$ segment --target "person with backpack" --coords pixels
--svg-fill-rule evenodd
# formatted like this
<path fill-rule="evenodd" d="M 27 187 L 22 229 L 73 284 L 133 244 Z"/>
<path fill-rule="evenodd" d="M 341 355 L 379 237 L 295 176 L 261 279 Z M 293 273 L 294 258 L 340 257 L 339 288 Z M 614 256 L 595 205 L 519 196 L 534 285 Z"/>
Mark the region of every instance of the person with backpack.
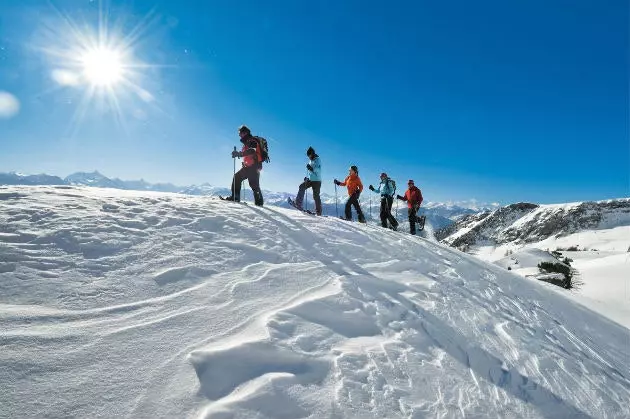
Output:
<path fill-rule="evenodd" d="M 410 225 L 410 234 L 415 235 L 416 233 L 416 227 L 417 213 L 423 200 L 422 194 L 419 188 L 416 187 L 413 180 L 408 180 L 408 188 L 404 196 L 397 195 L 397 199 L 402 200 L 407 202 L 408 208 L 408 217 Z"/>
<path fill-rule="evenodd" d="M 345 206 L 345 220 L 352 221 L 351 207 L 354 206 L 358 217 L 358 221 L 362 223 L 366 222 L 362 211 L 360 207 L 359 200 L 360 195 L 363 189 L 363 185 L 358 175 L 358 167 L 354 165 L 349 168 L 349 174 L 345 179 L 343 183 L 334 178 L 335 185 L 347 187 L 349 198 Z"/>
<path fill-rule="evenodd" d="M 260 173 L 262 169 L 262 162 L 269 162 L 267 144 L 264 138 L 252 136 L 250 129 L 247 126 L 243 125 L 239 127 L 238 131 L 242 147 L 241 151 L 232 151 L 232 158 L 243 158 L 242 168 L 234 174 L 231 189 L 232 195 L 224 199 L 240 203 L 240 194 L 242 181 L 247 179 L 250 186 L 253 192 L 255 204 L 259 206 L 263 206 L 263 196 L 259 185 Z"/>
<path fill-rule="evenodd" d="M 306 190 L 312 187 L 315 204 L 316 214 L 322 216 L 322 207 L 320 195 L 322 179 L 321 174 L 321 163 L 320 158 L 312 147 L 309 147 L 306 154 L 309 159 L 309 161 L 306 166 L 308 172 L 308 176 L 304 178 L 304 182 L 300 184 L 298 193 L 296 197 L 295 204 L 298 209 L 302 210 L 302 204 Z"/>
<path fill-rule="evenodd" d="M 391 212 L 394 196 L 396 192 L 396 186 L 395 181 L 388 177 L 386 173 L 381 173 L 380 178 L 380 183 L 378 187 L 374 189 L 373 185 L 369 185 L 369 189 L 374 192 L 379 193 L 381 197 L 380 212 L 381 225 L 386 229 L 388 226 L 388 221 L 392 230 L 396 231 L 399 223 L 398 222 Z"/>

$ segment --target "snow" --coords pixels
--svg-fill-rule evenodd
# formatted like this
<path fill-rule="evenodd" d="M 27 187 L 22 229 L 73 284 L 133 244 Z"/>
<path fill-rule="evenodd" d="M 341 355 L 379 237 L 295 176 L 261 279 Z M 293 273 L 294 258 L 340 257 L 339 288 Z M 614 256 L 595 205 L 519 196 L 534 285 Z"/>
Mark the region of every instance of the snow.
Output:
<path fill-rule="evenodd" d="M 558 292 L 558 287 L 529 280 L 451 248 L 407 234 L 327 217 L 319 218 L 288 209 L 269 206 L 262 208 L 187 195 L 79 187 L 15 187 L 0 188 L 0 381 L 2 414 L 8 417 L 182 417 L 222 418 L 371 417 L 585 417 L 620 418 L 630 416 L 629 330 Z M 586 258 L 578 263 L 595 273 L 609 266 Z"/>
<path fill-rule="evenodd" d="M 471 253 L 483 260 L 493 262 L 506 269 L 510 265 L 512 272 L 525 276 L 532 276 L 538 273 L 537 264 L 542 261 L 551 261 L 549 251 L 560 250 L 563 258 L 568 257 L 574 261 L 570 265 L 577 270 L 577 287 L 569 291 L 561 289 L 555 290 L 618 323 L 630 329 L 630 256 L 630 226 L 626 225 L 607 229 L 585 230 L 562 237 L 553 237 L 523 246 L 510 243 L 501 246 L 483 245 L 472 247 Z M 566 251 L 566 249 L 576 247 L 579 251 Z M 506 251 L 511 251 L 514 253 L 506 257 Z M 519 260 L 518 266 L 513 262 Z"/>
<path fill-rule="evenodd" d="M 498 265 L 506 269 L 509 267 L 513 269 L 529 269 L 533 268 L 537 269 L 538 264 L 541 262 L 545 262 L 558 263 L 558 259 L 548 252 L 539 249 L 531 248 L 527 248 L 511 254 L 495 262 Z"/>

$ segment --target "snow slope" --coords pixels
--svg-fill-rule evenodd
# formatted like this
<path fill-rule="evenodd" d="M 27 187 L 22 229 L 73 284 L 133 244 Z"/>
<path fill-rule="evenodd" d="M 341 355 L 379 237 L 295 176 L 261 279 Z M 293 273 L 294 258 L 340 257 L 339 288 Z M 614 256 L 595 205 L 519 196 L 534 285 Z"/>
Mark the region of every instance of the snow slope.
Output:
<path fill-rule="evenodd" d="M 551 285 L 533 282 L 445 246 L 406 234 L 329 218 L 317 218 L 289 209 L 253 206 L 175 194 L 61 186 L 57 187 L 0 187 L 0 417 L 202 417 L 206 418 L 443 417 L 621 418 L 630 416 L 630 338 L 628 330 L 556 293 Z"/>

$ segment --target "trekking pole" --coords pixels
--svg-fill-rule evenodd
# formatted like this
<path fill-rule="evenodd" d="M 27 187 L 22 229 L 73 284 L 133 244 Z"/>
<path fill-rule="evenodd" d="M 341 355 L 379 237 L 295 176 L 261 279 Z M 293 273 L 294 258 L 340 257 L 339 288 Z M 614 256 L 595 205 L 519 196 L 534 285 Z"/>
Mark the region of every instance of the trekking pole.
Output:
<path fill-rule="evenodd" d="M 339 217 L 338 210 L 338 205 L 337 190 L 337 186 L 335 183 L 335 198 L 336 212 L 336 216 Z"/>
<path fill-rule="evenodd" d="M 370 191 L 369 198 L 369 216 L 371 220 L 372 218 L 372 202 L 371 204 L 372 191 Z"/>
<path fill-rule="evenodd" d="M 305 205 L 304 207 L 307 212 L 308 210 L 308 189 L 306 189 L 305 192 Z"/>
<path fill-rule="evenodd" d="M 233 170 L 233 174 L 232 191 L 232 199 L 234 202 L 234 197 L 235 193 L 234 188 L 235 190 L 235 182 L 236 164 L 236 156 L 234 156 L 233 159 L 233 166 L 234 166 Z M 238 147 L 234 146 L 234 152 L 237 152 L 237 148 Z"/>

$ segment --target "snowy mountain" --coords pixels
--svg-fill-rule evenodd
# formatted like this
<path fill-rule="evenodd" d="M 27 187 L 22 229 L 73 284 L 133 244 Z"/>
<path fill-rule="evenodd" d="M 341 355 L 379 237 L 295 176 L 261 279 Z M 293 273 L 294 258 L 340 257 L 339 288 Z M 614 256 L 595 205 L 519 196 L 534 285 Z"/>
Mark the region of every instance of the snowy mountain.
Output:
<path fill-rule="evenodd" d="M 65 184 L 64 180 L 56 176 L 52 176 L 44 174 L 28 175 L 13 172 L 7 173 L 0 173 L 0 185 L 61 185 Z"/>
<path fill-rule="evenodd" d="M 583 202 L 555 205 L 539 205 L 527 203 L 521 203 L 509 205 L 490 212 L 486 212 L 464 216 L 451 226 L 437 233 L 437 238 L 454 247 L 464 248 L 477 244 L 486 244 L 501 245 L 509 243 L 516 245 L 542 241 L 551 237 L 566 236 L 582 230 L 595 230 L 612 228 L 618 226 L 630 225 L 630 198 L 594 202 Z"/>
<path fill-rule="evenodd" d="M 454 219 L 465 215 L 469 215 L 484 212 L 489 212 L 497 209 L 501 206 L 496 203 L 481 203 L 475 200 L 468 201 L 450 202 L 445 203 L 435 202 L 428 202 L 424 204 L 425 208 L 431 211 L 431 213 L 449 219 Z"/>
<path fill-rule="evenodd" d="M 67 185 L 82 186 L 86 186 L 106 188 L 126 189 L 124 184 L 122 181 L 110 179 L 97 171 L 89 173 L 85 172 L 78 172 L 68 176 L 64 179 Z"/>
<path fill-rule="evenodd" d="M 7 417 L 67 417 L 348 418 L 391 417 L 629 418 L 630 366 L 628 362 L 628 330 L 566 297 L 552 285 L 531 281 L 447 246 L 372 225 L 345 222 L 334 217 L 315 217 L 288 209 L 238 204 L 189 195 L 64 186 L 35 187 L 13 186 L 0 188 L 0 410 Z"/>

